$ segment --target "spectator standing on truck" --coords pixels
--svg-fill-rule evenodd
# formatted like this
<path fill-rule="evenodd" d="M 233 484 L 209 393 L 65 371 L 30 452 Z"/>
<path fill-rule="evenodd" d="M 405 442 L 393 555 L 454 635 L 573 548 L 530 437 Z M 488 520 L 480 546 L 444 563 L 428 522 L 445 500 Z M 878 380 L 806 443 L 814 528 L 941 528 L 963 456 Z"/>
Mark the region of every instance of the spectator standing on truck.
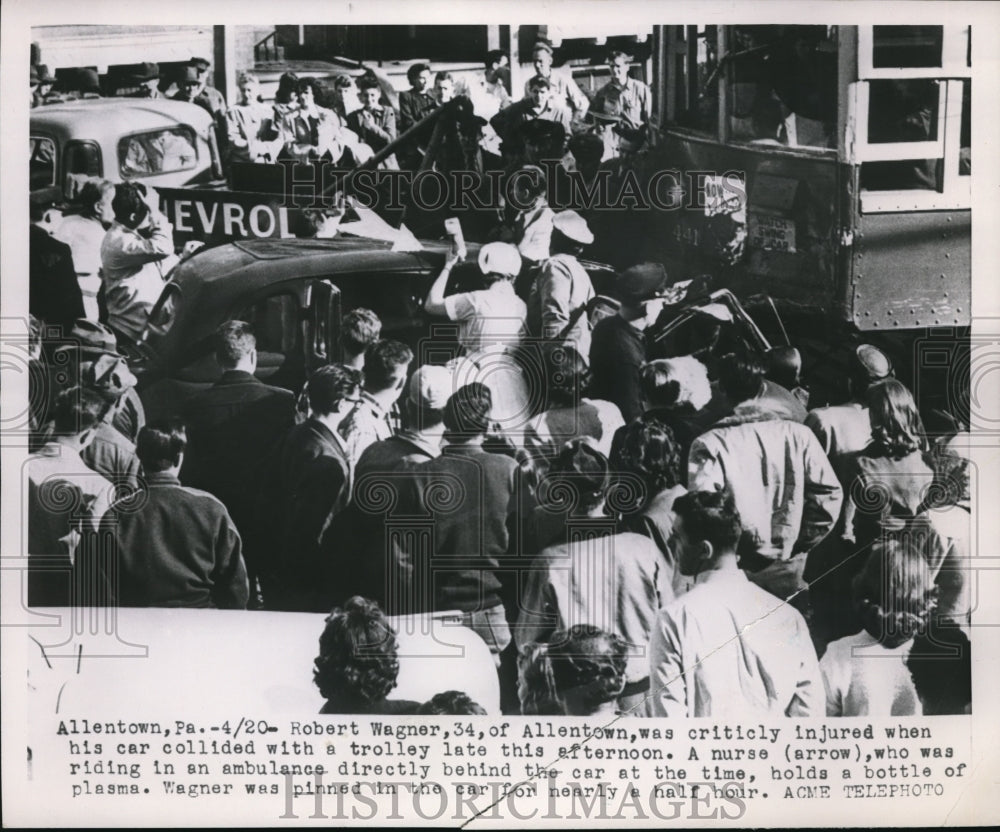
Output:
<path fill-rule="evenodd" d="M 143 62 L 137 70 L 127 79 L 130 85 L 135 86 L 135 90 L 126 96 L 131 98 L 162 99 L 166 97 L 159 89 L 160 71 L 157 63 Z"/>
<path fill-rule="evenodd" d="M 391 107 L 383 107 L 380 102 L 381 88 L 377 80 L 369 76 L 359 79 L 358 92 L 362 107 L 348 114 L 346 118 L 347 126 L 357 134 L 360 140 L 369 145 L 377 154 L 397 137 L 395 114 Z M 394 156 L 389 156 L 392 161 L 388 166 L 394 170 L 397 166 Z"/>
<path fill-rule="evenodd" d="M 400 134 L 404 133 L 431 113 L 440 105 L 430 90 L 431 78 L 431 69 L 426 63 L 416 63 L 407 70 L 407 78 L 411 86 L 410 90 L 399 93 L 399 113 L 398 126 Z M 426 144 L 430 137 L 432 130 L 427 128 L 414 138 L 399 154 L 400 166 L 408 170 L 416 170 L 420 165 Z"/>
<path fill-rule="evenodd" d="M 570 132 L 571 113 L 560 103 L 549 79 L 537 76 L 529 81 L 525 98 L 498 112 L 491 120 L 491 125 L 505 144 L 504 155 L 510 155 L 518 152 L 521 142 L 520 131 L 524 123 L 536 120 L 544 120 L 560 123 L 568 136 Z"/>
<path fill-rule="evenodd" d="M 526 98 L 531 96 L 532 83 L 539 78 L 548 79 L 552 92 L 552 98 L 555 105 L 561 108 L 569 108 L 577 119 L 581 119 L 586 113 L 589 107 L 589 100 L 573 79 L 571 73 L 565 70 L 553 68 L 553 46 L 546 41 L 540 40 L 534 46 L 532 56 L 535 75 L 526 80 L 524 91 Z"/>
<path fill-rule="evenodd" d="M 466 96 L 472 101 L 476 115 L 488 120 L 511 104 L 511 98 L 506 85 L 509 81 L 509 60 L 507 54 L 501 50 L 490 50 L 485 57 L 485 69 L 483 74 L 468 82 L 457 91 Z"/>
<path fill-rule="evenodd" d="M 605 128 L 609 135 L 614 155 L 619 156 L 624 152 L 638 150 L 646 141 L 651 115 L 652 95 L 649 86 L 629 76 L 630 58 L 623 51 L 615 50 L 607 57 L 612 76 L 612 80 L 598 91 L 591 108 L 593 112 L 620 117 L 620 122 Z"/>
<path fill-rule="evenodd" d="M 178 92 L 173 95 L 174 100 L 184 101 L 198 105 L 208 112 L 213 118 L 220 152 L 225 153 L 227 149 L 227 126 L 226 115 L 227 107 L 225 99 L 220 92 L 213 87 L 207 85 L 209 63 L 204 59 L 192 58 L 190 63 L 186 65 L 178 82 Z"/>
<path fill-rule="evenodd" d="M 171 224 L 159 210 L 157 192 L 140 183 L 124 183 L 117 184 L 112 204 L 115 219 L 101 244 L 101 259 L 109 325 L 119 337 L 134 342 L 138 340 L 146 324 L 149 314 L 160 295 L 166 275 L 176 262 Z"/>
<path fill-rule="evenodd" d="M 281 145 L 278 132 L 274 124 L 273 113 L 260 99 L 259 79 L 252 72 L 242 72 L 238 77 L 239 102 L 227 111 L 227 124 L 229 155 L 229 163 L 240 162 L 263 162 L 268 163 L 276 161 Z"/>
<path fill-rule="evenodd" d="M 323 159 L 336 163 L 340 162 L 349 143 L 345 131 L 345 125 L 335 112 L 317 105 L 316 100 L 318 85 L 314 77 L 300 78 L 297 85 L 298 108 L 287 113 L 283 118 L 279 127 L 284 143 L 281 156 L 303 162 L 312 162 Z"/>

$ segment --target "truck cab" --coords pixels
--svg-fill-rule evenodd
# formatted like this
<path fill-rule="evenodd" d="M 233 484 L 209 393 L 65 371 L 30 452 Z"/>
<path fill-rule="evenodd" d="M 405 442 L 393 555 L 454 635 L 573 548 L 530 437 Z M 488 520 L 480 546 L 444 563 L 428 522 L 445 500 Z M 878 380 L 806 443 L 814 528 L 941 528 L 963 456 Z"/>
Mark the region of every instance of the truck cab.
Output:
<path fill-rule="evenodd" d="M 32 109 L 30 117 L 30 190 L 32 199 L 53 202 L 72 198 L 81 179 L 99 177 L 113 182 L 142 181 L 151 186 L 184 187 L 207 187 L 220 181 L 223 174 L 212 118 L 207 111 L 192 103 L 162 99 L 101 98 L 76 100 Z"/>

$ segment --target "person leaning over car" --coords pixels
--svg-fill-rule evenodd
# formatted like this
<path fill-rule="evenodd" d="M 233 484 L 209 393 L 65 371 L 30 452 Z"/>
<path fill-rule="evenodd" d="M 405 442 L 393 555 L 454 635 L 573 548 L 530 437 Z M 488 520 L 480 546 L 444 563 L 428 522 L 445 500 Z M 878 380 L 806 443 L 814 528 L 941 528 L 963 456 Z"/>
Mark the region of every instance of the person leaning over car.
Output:
<path fill-rule="evenodd" d="M 140 183 L 124 183 L 117 184 L 112 204 L 115 220 L 101 243 L 101 260 L 109 326 L 120 336 L 136 342 L 145 327 L 150 312 L 160 295 L 167 272 L 177 261 L 174 251 L 172 227 L 157 205 L 157 194 Z"/>

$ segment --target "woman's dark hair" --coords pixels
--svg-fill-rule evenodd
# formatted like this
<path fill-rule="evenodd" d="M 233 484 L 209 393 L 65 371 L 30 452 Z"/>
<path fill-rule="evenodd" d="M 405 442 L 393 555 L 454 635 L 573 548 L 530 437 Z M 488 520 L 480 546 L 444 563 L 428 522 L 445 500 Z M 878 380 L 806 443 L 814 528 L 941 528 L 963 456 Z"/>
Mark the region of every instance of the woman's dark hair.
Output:
<path fill-rule="evenodd" d="M 296 85 L 296 91 L 299 95 L 309 89 L 312 92 L 315 99 L 319 99 L 322 95 L 324 91 L 320 83 L 313 77 L 304 77 L 299 79 Z"/>
<path fill-rule="evenodd" d="M 908 536 L 905 540 L 889 537 L 876 540 L 862 570 L 854 579 L 852 586 L 855 605 L 865 630 L 884 646 L 891 649 L 906 643 L 926 626 L 935 601 L 935 592 L 929 566 L 916 540 L 920 536 Z"/>
<path fill-rule="evenodd" d="M 415 713 L 425 715 L 486 715 L 486 710 L 463 692 L 451 690 L 437 694 L 418 708 Z"/>
<path fill-rule="evenodd" d="M 547 474 L 538 489 L 538 498 L 540 505 L 554 511 L 567 506 L 572 513 L 582 514 L 595 509 L 607 495 L 611 482 L 610 467 L 607 458 L 584 437 L 567 442 L 551 464 Z"/>
<path fill-rule="evenodd" d="M 901 382 L 889 378 L 870 387 L 866 395 L 873 440 L 884 453 L 896 460 L 916 451 L 927 449 L 925 431 L 912 394 Z"/>
<path fill-rule="evenodd" d="M 930 631 L 916 635 L 907 660 L 907 664 L 912 680 L 922 704 L 924 716 L 963 714 L 969 707 L 972 699 L 971 674 L 971 644 L 967 635 L 960 627 L 949 626 L 945 627 L 933 627 Z"/>
<path fill-rule="evenodd" d="M 353 596 L 341 607 L 335 608 L 326 619 L 326 626 L 320 638 L 320 652 L 314 663 L 314 680 L 325 699 L 360 706 L 366 706 L 384 699 L 395 686 L 399 669 L 396 635 L 378 604 L 359 596 Z"/>
<path fill-rule="evenodd" d="M 177 419 L 167 419 L 149 423 L 140 429 L 136 443 L 136 454 L 146 474 L 159 473 L 177 465 L 186 447 L 187 439 L 184 425 Z"/>
<path fill-rule="evenodd" d="M 416 63 L 407 69 L 407 78 L 411 85 L 413 84 L 415 78 L 425 71 L 430 72 L 431 70 L 430 66 L 425 63 Z"/>
<path fill-rule="evenodd" d="M 592 625 L 580 624 L 572 627 L 567 631 L 557 631 L 550 639 L 547 652 L 557 693 L 564 701 L 568 691 L 577 690 L 582 706 L 589 712 L 593 712 L 601 705 L 617 698 L 624 688 L 628 645 L 619 636 L 604 631 Z"/>
<path fill-rule="evenodd" d="M 112 201 L 112 208 L 116 221 L 130 228 L 136 228 L 145 218 L 149 212 L 149 208 L 144 198 L 146 191 L 144 183 L 122 182 L 115 185 L 115 194 Z"/>
<path fill-rule="evenodd" d="M 732 404 L 736 405 L 754 397 L 760 392 L 766 369 L 765 361 L 756 350 L 746 348 L 723 356 L 719 361 L 718 372 L 720 385 Z"/>
<path fill-rule="evenodd" d="M 655 418 L 645 418 L 635 421 L 624 428 L 614 468 L 634 473 L 645 482 L 647 501 L 664 490 L 672 488 L 680 483 L 680 450 L 671 428 Z"/>
<path fill-rule="evenodd" d="M 503 63 L 504 59 L 508 58 L 507 53 L 503 50 L 495 49 L 497 50 L 491 50 L 487 52 L 484 61 L 486 68 L 496 64 L 498 65 Z"/>
<path fill-rule="evenodd" d="M 98 204 L 102 202 L 106 194 L 114 191 L 115 185 L 109 181 L 101 179 L 88 181 L 82 186 L 76 197 L 75 201 L 79 207 L 82 215 L 90 217 L 96 216 L 95 209 Z"/>
<path fill-rule="evenodd" d="M 279 79 L 278 86 L 275 96 L 275 102 L 279 104 L 287 104 L 291 102 L 293 95 L 297 92 L 299 78 L 294 72 L 286 72 L 281 75 Z"/>
<path fill-rule="evenodd" d="M 557 344 L 545 344 L 543 358 L 545 373 L 547 402 L 549 408 L 564 407 L 573 407 L 579 404 L 581 398 L 589 383 L 589 370 L 586 362 L 574 346 Z"/>
<path fill-rule="evenodd" d="M 467 439 L 488 433 L 493 405 L 492 394 L 487 386 L 477 381 L 459 388 L 449 398 L 445 405 L 443 419 L 446 431 L 444 437 L 450 441 Z"/>

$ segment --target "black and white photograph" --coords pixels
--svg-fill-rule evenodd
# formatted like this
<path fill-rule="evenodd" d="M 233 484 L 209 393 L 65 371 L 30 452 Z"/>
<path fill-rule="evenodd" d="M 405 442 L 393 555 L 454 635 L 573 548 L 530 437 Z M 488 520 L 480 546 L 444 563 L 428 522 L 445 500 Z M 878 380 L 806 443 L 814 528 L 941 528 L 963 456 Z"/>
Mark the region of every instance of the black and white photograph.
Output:
<path fill-rule="evenodd" d="M 2 451 L 3 825 L 13 826 L 443 825 L 447 827 L 989 825 L 999 822 L 997 676 L 1000 576 L 996 506 L 1000 394 L 1000 295 L 996 288 L 1000 3 L 508 3 L 182 4 L 176 10 L 5 3 L 2 32 Z"/>

